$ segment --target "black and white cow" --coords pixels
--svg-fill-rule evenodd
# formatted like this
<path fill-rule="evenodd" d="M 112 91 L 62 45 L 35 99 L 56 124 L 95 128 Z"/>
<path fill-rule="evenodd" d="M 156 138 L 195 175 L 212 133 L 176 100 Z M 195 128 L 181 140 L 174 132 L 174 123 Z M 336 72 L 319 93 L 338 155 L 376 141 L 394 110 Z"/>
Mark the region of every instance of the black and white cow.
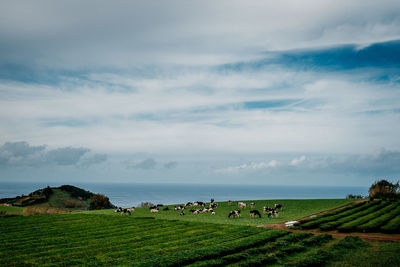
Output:
<path fill-rule="evenodd" d="M 232 201 L 230 200 L 228 200 L 228 206 L 231 206 L 232 205 Z"/>
<path fill-rule="evenodd" d="M 193 206 L 205 206 L 206 203 L 199 201 L 197 201 L 193 203 Z"/>
<path fill-rule="evenodd" d="M 218 206 L 218 204 L 214 202 L 210 203 L 210 206 L 208 207 L 213 208 L 217 208 Z"/>
<path fill-rule="evenodd" d="M 163 208 L 164 211 L 168 211 L 169 209 L 169 207 L 167 206 Z"/>
<path fill-rule="evenodd" d="M 177 210 L 183 210 L 186 208 L 183 206 L 175 206 L 174 208 L 175 212 Z"/>
<path fill-rule="evenodd" d="M 273 211 L 275 209 L 265 206 L 263 208 L 263 213 L 265 214 L 269 212 L 269 211 Z"/>
<path fill-rule="evenodd" d="M 277 218 L 279 217 L 279 213 L 278 210 L 273 209 L 273 210 L 268 211 L 268 217 L 272 217 L 270 218 L 274 217 Z"/>
<path fill-rule="evenodd" d="M 256 216 L 260 216 L 258 217 L 261 218 L 261 215 L 259 211 L 257 210 L 251 210 L 250 213 L 250 217 L 254 217 L 253 218 Z"/>
<path fill-rule="evenodd" d="M 182 210 L 179 215 L 183 215 L 181 216 L 185 215 L 184 211 Z"/>
<path fill-rule="evenodd" d="M 240 210 L 233 210 L 235 211 L 231 211 L 228 216 L 228 218 L 239 218 L 240 216 Z"/>
<path fill-rule="evenodd" d="M 254 201 L 253 203 L 252 201 L 250 205 L 253 210 L 255 206 L 255 205 Z"/>
<path fill-rule="evenodd" d="M 189 207 L 193 206 L 193 203 L 191 202 L 187 202 L 185 205 L 185 207 Z"/>
<path fill-rule="evenodd" d="M 275 204 L 274 206 L 276 210 L 282 210 L 283 209 L 283 205 L 281 204 Z"/>

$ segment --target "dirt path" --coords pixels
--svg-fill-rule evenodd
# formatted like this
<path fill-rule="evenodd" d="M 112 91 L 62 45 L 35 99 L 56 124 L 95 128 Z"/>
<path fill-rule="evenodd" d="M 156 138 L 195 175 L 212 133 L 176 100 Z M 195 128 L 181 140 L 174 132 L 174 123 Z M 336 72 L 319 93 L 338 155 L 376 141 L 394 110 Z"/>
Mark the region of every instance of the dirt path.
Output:
<path fill-rule="evenodd" d="M 321 231 L 317 229 L 309 230 L 295 230 L 287 228 L 285 224 L 281 223 L 279 224 L 260 225 L 256 227 L 260 227 L 274 229 L 287 230 L 293 232 L 304 232 L 308 233 L 317 234 L 316 235 L 325 233 L 330 234 L 335 237 L 335 236 L 339 237 L 350 236 L 358 236 L 364 240 L 369 241 L 400 241 L 400 234 L 392 234 L 370 233 L 342 233 L 335 231 Z"/>

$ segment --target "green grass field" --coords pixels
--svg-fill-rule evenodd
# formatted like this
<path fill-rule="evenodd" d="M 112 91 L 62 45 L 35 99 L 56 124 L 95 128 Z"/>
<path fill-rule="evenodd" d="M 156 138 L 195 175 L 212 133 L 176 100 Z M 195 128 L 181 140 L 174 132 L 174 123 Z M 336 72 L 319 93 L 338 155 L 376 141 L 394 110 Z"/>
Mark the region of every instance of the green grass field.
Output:
<path fill-rule="evenodd" d="M 169 211 L 163 211 L 161 206 L 159 213 L 150 213 L 149 208 L 138 208 L 132 213 L 131 217 L 147 217 L 149 216 L 161 219 L 172 220 L 177 220 L 199 222 L 206 222 L 222 224 L 241 225 L 258 225 L 279 223 L 298 219 L 317 213 L 342 206 L 351 203 L 353 200 L 343 199 L 323 199 L 319 200 L 255 200 L 255 209 L 259 210 L 263 218 L 251 218 L 249 214 L 250 208 L 249 206 L 241 211 L 241 217 L 237 219 L 228 219 L 229 211 L 238 209 L 237 205 L 238 201 L 233 201 L 232 206 L 228 206 L 228 202 L 218 202 L 218 208 L 215 209 L 216 215 L 211 215 L 210 213 L 194 214 L 188 211 L 199 207 L 186 208 L 184 217 L 179 215 L 180 211 L 174 211 L 173 209 L 174 205 L 169 205 Z M 273 207 L 275 203 L 279 203 L 283 205 L 283 209 L 279 214 L 279 218 L 269 218 L 263 214 L 263 206 Z M 101 210 L 97 211 L 89 211 L 85 213 L 91 213 L 121 216 L 128 216 L 117 213 L 112 210 Z M 253 201 L 244 201 L 249 204 Z"/>
<path fill-rule="evenodd" d="M 375 232 L 400 233 L 400 202 L 382 201 L 372 201 L 370 202 L 361 203 L 316 217 L 305 220 L 295 225 L 303 229 L 313 229 L 318 228 L 324 231 L 333 230 L 338 230 L 341 232 Z"/>
<path fill-rule="evenodd" d="M 398 242 L 390 245 L 386 243 L 377 242 L 372 246 L 357 238 L 333 239 L 329 234 L 315 235 L 307 233 L 292 233 L 280 230 L 269 230 L 255 227 L 155 219 L 143 217 L 115 216 L 96 214 L 78 214 L 28 216 L 0 217 L 0 261 L 2 266 L 72 266 L 76 265 L 93 266 L 109 265 L 117 266 L 233 266 L 320 266 L 325 264 L 337 266 L 345 266 L 349 263 L 354 263 L 353 254 L 360 258 L 358 262 L 367 264 L 372 254 L 367 257 L 365 251 L 380 251 L 385 258 L 375 266 L 398 266 L 400 246 Z M 347 266 L 368 266 L 363 264 Z M 334 265 L 338 261 L 343 265 Z"/>
<path fill-rule="evenodd" d="M 291 233 L 287 231 L 267 229 L 243 225 L 244 224 L 262 224 L 297 219 L 301 217 L 346 204 L 349 200 L 280 200 L 284 207 L 279 219 L 262 218 L 252 220 L 245 211 L 240 219 L 227 219 L 227 212 L 237 206 L 228 207 L 226 203 L 219 203 L 216 215 L 206 214 L 180 216 L 178 211 L 162 211 L 158 214 L 151 214 L 147 208 L 138 208 L 131 216 L 118 214 L 111 210 L 76 212 L 58 215 L 16 216 L 0 216 L 0 261 L 2 266 L 71 266 L 75 265 L 96 266 L 106 265 L 131 266 L 314 266 L 367 266 L 371 262 L 376 266 L 400 266 L 400 243 L 376 242 L 369 244 L 354 237 L 337 239 L 327 234 L 317 235 L 306 233 Z M 5 215 L 21 214 L 23 208 L 9 207 L 0 207 L 0 212 Z M 263 205 L 271 206 L 278 201 L 256 201 L 256 208 L 261 209 Z M 379 262 L 375 259 L 380 257 L 375 253 L 381 253 L 382 257 Z"/>

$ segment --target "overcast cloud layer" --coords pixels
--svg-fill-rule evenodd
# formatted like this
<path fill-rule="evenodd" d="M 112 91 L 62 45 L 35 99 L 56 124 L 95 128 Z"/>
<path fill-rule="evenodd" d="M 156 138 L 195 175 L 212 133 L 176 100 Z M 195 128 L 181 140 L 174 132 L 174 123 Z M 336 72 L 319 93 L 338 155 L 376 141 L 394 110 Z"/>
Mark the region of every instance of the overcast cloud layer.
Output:
<path fill-rule="evenodd" d="M 206 2 L 170 1 L 161 2 L 109 1 L 1 1 L 0 9 L 0 181 L 85 181 L 217 183 L 292 184 L 339 185 L 367 185 L 379 178 L 398 180 L 400 161 L 400 3 L 396 1 L 256 1 L 249 2 L 229 1 Z"/>

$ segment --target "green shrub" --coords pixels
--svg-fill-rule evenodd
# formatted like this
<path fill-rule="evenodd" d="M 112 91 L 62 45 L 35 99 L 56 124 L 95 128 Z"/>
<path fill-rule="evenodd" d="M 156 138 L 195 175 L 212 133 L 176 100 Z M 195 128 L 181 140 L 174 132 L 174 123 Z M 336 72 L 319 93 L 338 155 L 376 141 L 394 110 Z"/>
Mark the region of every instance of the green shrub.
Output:
<path fill-rule="evenodd" d="M 326 250 L 320 249 L 312 251 L 310 253 L 306 253 L 302 255 L 299 259 L 293 262 L 288 263 L 284 266 L 308 267 L 315 266 L 319 266 L 317 267 L 324 265 L 329 258 L 330 258 L 330 255 Z"/>
<path fill-rule="evenodd" d="M 93 210 L 106 209 L 115 208 L 115 207 L 109 200 L 109 198 L 101 194 L 94 194 L 90 199 L 90 209 Z"/>
<path fill-rule="evenodd" d="M 307 246 L 314 246 L 318 245 L 318 246 L 330 241 L 334 238 L 331 237 L 333 236 L 329 234 L 322 234 L 318 235 L 314 235 L 302 241 L 302 245 L 303 244 Z"/>
<path fill-rule="evenodd" d="M 400 215 L 397 216 L 391 220 L 385 225 L 380 228 L 380 229 L 382 232 L 391 233 L 396 233 L 400 232 Z"/>
<path fill-rule="evenodd" d="M 333 248 L 336 249 L 352 249 L 360 247 L 368 246 L 368 244 L 359 237 L 357 236 L 346 236 L 345 238 L 341 240 L 337 243 L 333 245 Z"/>

